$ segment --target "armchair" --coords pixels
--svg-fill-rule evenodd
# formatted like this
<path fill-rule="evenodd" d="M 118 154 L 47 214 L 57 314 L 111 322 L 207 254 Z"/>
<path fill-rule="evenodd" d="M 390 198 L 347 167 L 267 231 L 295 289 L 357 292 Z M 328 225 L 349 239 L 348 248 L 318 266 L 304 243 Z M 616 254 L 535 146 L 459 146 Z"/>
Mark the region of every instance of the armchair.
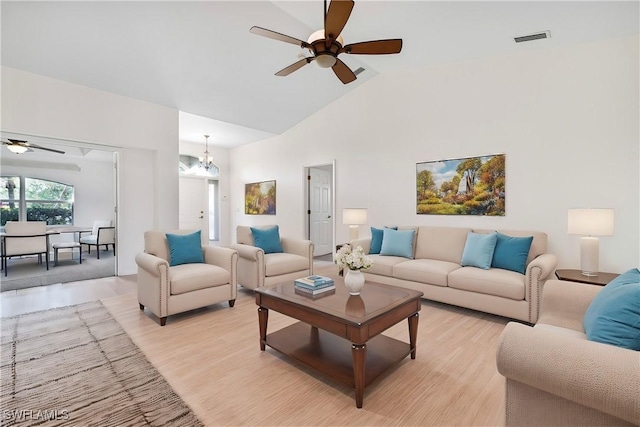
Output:
<path fill-rule="evenodd" d="M 506 426 L 562 425 L 600 426 L 611 425 L 640 425 L 640 352 L 611 345 L 587 340 L 583 327 L 583 318 L 592 300 L 603 288 L 598 286 L 566 281 L 548 280 L 543 288 L 542 311 L 538 322 L 534 328 L 513 322 L 507 324 L 500 338 L 497 351 L 497 369 L 506 379 Z"/>
<path fill-rule="evenodd" d="M 229 248 L 202 246 L 204 263 L 192 263 L 170 266 L 171 254 L 165 231 L 147 231 L 144 236 L 145 242 L 144 252 L 138 253 L 135 259 L 138 266 L 137 282 L 138 286 L 138 298 L 140 311 L 147 308 L 160 319 L 161 326 L 165 325 L 167 316 L 226 301 L 233 308 L 237 293 L 237 265 L 238 255 L 236 251 Z M 174 230 L 167 233 L 186 235 L 194 231 Z"/>
<path fill-rule="evenodd" d="M 114 257 L 116 253 L 115 244 L 115 227 L 112 226 L 110 220 L 98 220 L 94 222 L 90 236 L 83 236 L 81 235 L 87 231 L 81 231 L 79 242 L 82 245 L 87 245 L 89 255 L 91 250 L 91 246 L 96 246 L 97 258 L 100 259 L 100 246 L 105 246 L 106 250 L 109 251 L 109 245 L 112 245 Z"/>
<path fill-rule="evenodd" d="M 313 255 L 314 247 L 312 241 L 306 240 L 280 237 L 283 253 L 267 253 L 261 248 L 255 246 L 250 226 L 237 226 L 237 243 L 230 247 L 239 253 L 238 264 L 238 284 L 251 289 L 294 279 L 313 274 Z M 265 230 L 274 227 L 273 225 L 253 227 Z"/>
<path fill-rule="evenodd" d="M 45 254 L 46 264 L 46 269 L 49 270 L 49 236 L 46 229 L 46 222 L 42 221 L 7 221 L 5 225 L 5 233 L 2 237 L 1 253 L 2 265 L 6 278 L 7 274 L 7 259 L 13 256 L 38 255 L 38 259 L 40 264 L 42 263 L 42 254 Z"/>

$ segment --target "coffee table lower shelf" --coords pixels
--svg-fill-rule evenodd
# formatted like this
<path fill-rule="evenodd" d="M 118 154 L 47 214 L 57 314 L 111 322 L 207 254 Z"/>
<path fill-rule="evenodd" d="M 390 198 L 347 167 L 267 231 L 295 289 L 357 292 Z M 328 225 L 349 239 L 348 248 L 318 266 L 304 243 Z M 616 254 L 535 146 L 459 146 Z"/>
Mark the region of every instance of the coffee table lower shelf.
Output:
<path fill-rule="evenodd" d="M 275 350 L 301 363 L 350 388 L 355 390 L 355 384 L 351 343 L 345 339 L 302 322 L 298 322 L 275 332 L 268 334 L 264 343 Z M 395 366 L 412 352 L 409 344 L 380 334 L 366 342 L 365 377 L 364 386 L 366 387 L 387 370 Z"/>

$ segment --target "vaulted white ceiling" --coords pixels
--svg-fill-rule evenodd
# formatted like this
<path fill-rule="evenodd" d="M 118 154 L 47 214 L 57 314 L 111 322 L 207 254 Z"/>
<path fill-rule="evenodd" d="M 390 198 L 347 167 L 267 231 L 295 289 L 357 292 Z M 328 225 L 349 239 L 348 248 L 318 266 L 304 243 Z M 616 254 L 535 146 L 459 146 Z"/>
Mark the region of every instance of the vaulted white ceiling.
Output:
<path fill-rule="evenodd" d="M 376 56 L 341 55 L 341 59 L 353 70 L 364 68 L 355 82 L 344 86 L 330 70 L 311 64 L 286 77 L 275 77 L 274 73 L 299 59 L 298 55 L 308 53 L 295 46 L 251 34 L 248 28 L 257 25 L 304 40 L 323 23 L 323 1 L 143 1 L 139 2 L 91 1 L 1 1 L 2 65 L 176 108 L 181 111 L 180 136 L 182 140 L 204 143 L 203 133 L 211 134 L 210 145 L 232 147 L 281 133 L 378 74 L 522 51 L 638 34 L 638 1 L 533 1 L 529 2 L 433 1 L 385 1 L 357 0 L 351 16 L 342 34 L 346 43 L 387 38 L 402 38 L 404 42 L 401 54 Z M 549 30 L 551 39 L 516 44 L 512 37 Z"/>

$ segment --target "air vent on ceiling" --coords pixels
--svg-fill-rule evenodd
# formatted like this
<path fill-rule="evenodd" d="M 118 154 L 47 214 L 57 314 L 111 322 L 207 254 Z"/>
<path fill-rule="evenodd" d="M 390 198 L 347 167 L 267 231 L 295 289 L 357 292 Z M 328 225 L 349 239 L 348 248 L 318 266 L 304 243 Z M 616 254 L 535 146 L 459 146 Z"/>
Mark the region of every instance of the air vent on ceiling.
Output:
<path fill-rule="evenodd" d="M 550 32 L 548 31 L 542 31 L 544 32 L 540 32 L 528 35 L 522 36 L 514 37 L 514 39 L 516 43 L 520 43 L 530 41 L 537 40 L 550 38 Z"/>
<path fill-rule="evenodd" d="M 361 67 L 360 67 L 353 72 L 355 73 L 353 74 L 358 75 L 364 71 L 365 71 L 365 69 Z"/>

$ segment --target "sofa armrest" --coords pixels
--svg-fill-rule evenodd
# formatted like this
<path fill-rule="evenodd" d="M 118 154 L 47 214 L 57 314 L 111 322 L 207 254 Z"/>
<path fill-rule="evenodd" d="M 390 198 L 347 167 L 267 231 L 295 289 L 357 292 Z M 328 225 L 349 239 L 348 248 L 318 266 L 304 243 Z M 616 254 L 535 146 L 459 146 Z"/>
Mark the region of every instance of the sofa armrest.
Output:
<path fill-rule="evenodd" d="M 135 261 L 138 266 L 137 283 L 137 291 L 139 303 L 147 307 L 154 313 L 160 317 L 166 317 L 168 313 L 169 281 L 169 264 L 166 260 L 144 252 L 136 254 Z"/>
<path fill-rule="evenodd" d="M 593 299 L 603 287 L 574 282 L 557 280 L 553 279 L 546 282 L 543 289 L 540 314 L 538 322 L 583 332 L 582 322 L 587 309 Z"/>
<path fill-rule="evenodd" d="M 240 258 L 243 258 L 248 260 L 257 261 L 264 259 L 264 251 L 260 248 L 254 246 L 243 244 L 230 244 L 230 249 L 237 251 Z"/>
<path fill-rule="evenodd" d="M 238 252 L 237 271 L 237 282 L 244 287 L 252 289 L 256 289 L 258 287 L 264 286 L 265 268 L 264 251 L 260 248 L 244 244 L 234 244 L 229 247 Z"/>
<path fill-rule="evenodd" d="M 557 257 L 552 254 L 541 254 L 532 260 L 528 265 L 526 269 L 526 275 L 535 275 L 538 281 L 546 281 L 555 270 L 557 265 Z"/>
<path fill-rule="evenodd" d="M 166 260 L 144 252 L 136 254 L 135 261 L 139 268 L 145 270 L 149 274 L 155 277 L 160 277 L 164 274 L 165 276 L 168 272 L 169 264 Z"/>
<path fill-rule="evenodd" d="M 625 420 L 631 423 L 637 423 L 640 418 L 640 395 L 637 388 L 640 383 L 640 352 L 566 336 L 547 330 L 529 327 L 512 321 L 505 328 L 499 339 L 497 351 L 497 369 L 508 381 L 512 380 Z"/>
<path fill-rule="evenodd" d="M 525 277 L 525 284 L 526 288 L 525 299 L 529 301 L 529 323 L 536 323 L 538 319 L 540 311 L 540 303 L 543 285 L 555 270 L 557 263 L 557 259 L 555 255 L 551 254 L 541 254 L 530 262 L 526 268 Z"/>
<path fill-rule="evenodd" d="M 312 242 L 309 240 L 286 238 L 282 237 L 281 240 L 282 247 L 284 252 L 301 256 L 310 259 L 312 264 L 314 247 Z"/>
<path fill-rule="evenodd" d="M 371 238 L 366 238 L 364 239 L 356 239 L 349 242 L 350 246 L 354 249 L 359 246 L 361 246 L 362 247 L 365 254 L 369 254 L 370 250 L 371 242 Z"/>
<path fill-rule="evenodd" d="M 211 246 L 203 246 L 204 254 L 204 263 L 215 265 L 221 267 L 230 272 L 235 273 L 237 266 L 238 251 L 230 248 Z"/>

